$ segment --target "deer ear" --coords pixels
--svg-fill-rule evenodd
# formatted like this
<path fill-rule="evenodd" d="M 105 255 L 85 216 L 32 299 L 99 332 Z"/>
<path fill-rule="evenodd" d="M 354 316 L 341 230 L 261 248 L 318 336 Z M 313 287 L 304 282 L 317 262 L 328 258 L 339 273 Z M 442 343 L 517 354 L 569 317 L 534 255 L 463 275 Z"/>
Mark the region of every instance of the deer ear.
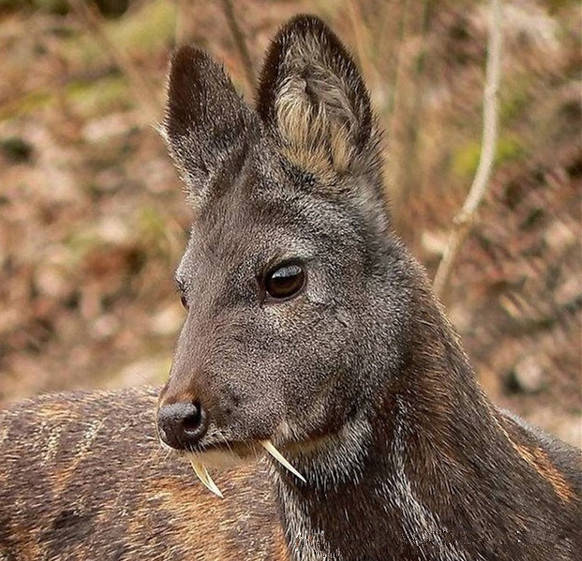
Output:
<path fill-rule="evenodd" d="M 206 53 L 190 46 L 186 46 L 179 49 L 173 57 L 169 77 L 168 98 L 162 132 L 168 144 L 170 153 L 186 184 L 189 196 L 195 202 L 206 197 L 213 186 L 223 182 L 219 180 L 242 162 L 255 133 L 261 128 L 257 117 L 236 92 L 233 85 L 221 67 Z"/>
<path fill-rule="evenodd" d="M 261 118 L 279 139 L 285 156 L 300 167 L 322 175 L 365 172 L 379 164 L 378 134 L 372 113 L 368 93 L 356 65 L 336 35 L 318 18 L 311 16 L 298 16 L 283 27 L 273 41 L 264 64 L 258 95 L 257 110 Z"/>

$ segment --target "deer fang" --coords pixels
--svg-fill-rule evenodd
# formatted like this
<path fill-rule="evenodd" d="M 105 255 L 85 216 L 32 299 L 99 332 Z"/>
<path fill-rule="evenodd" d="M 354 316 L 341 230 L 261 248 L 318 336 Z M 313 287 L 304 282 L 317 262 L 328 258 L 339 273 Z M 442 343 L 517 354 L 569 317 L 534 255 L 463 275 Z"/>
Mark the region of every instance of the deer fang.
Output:
<path fill-rule="evenodd" d="M 278 451 L 270 440 L 265 440 L 260 443 L 271 456 L 292 473 L 305 483 L 307 481 L 302 474 L 297 471 L 279 451 Z"/>
<path fill-rule="evenodd" d="M 198 478 L 206 488 L 219 497 L 224 498 L 221 492 L 209 474 L 206 467 L 202 463 L 192 459 L 190 462 L 193 468 L 195 473 Z"/>

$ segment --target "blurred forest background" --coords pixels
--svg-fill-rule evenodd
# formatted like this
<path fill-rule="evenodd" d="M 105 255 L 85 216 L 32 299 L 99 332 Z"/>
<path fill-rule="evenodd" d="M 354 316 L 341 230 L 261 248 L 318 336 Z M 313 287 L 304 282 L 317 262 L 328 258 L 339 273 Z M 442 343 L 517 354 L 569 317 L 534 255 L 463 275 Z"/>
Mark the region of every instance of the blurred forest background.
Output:
<path fill-rule="evenodd" d="M 193 41 L 224 62 L 234 81 L 248 99 L 266 47 L 279 25 L 299 11 L 320 14 L 352 49 L 367 80 L 377 112 L 386 130 L 387 186 L 399 232 L 433 276 L 454 217 L 465 198 L 479 160 L 489 3 L 472 0 L 252 0 L 235 2 L 191 0 L 0 0 L 0 405 L 36 393 L 83 387 L 108 387 L 162 382 L 167 376 L 174 341 L 184 316 L 172 281 L 185 242 L 190 219 L 177 177 L 154 125 L 161 119 L 168 58 L 176 44 Z M 582 185 L 581 102 L 581 13 L 577 0 L 505 0 L 502 24 L 504 43 L 499 108 L 500 132 L 493 175 L 477 226 L 459 254 L 444 300 L 482 383 L 494 400 L 580 446 L 582 409 L 581 329 L 582 303 L 581 203 Z"/>

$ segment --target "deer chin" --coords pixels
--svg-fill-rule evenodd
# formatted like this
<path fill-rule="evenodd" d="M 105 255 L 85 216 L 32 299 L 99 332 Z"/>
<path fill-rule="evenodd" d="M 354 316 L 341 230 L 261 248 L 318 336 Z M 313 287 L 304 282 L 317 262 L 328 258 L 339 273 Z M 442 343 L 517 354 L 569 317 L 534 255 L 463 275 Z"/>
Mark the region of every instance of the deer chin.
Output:
<path fill-rule="evenodd" d="M 223 498 L 223 495 L 209 473 L 209 469 L 219 471 L 238 466 L 247 461 L 250 461 L 258 456 L 256 446 L 251 443 L 232 443 L 225 442 L 215 446 L 204 448 L 200 450 L 180 450 L 172 448 L 167 445 L 160 438 L 160 443 L 163 449 L 176 456 L 189 462 L 196 476 L 205 487 L 219 498 Z"/>
<path fill-rule="evenodd" d="M 223 498 L 222 493 L 213 480 L 208 470 L 223 470 L 234 467 L 253 460 L 261 456 L 266 452 L 269 456 L 301 481 L 307 483 L 305 478 L 283 455 L 274 445 L 270 439 L 261 441 L 241 442 L 230 443 L 226 441 L 216 445 L 193 451 L 180 451 L 169 447 L 162 442 L 162 447 L 168 450 L 189 462 L 200 482 L 218 497 Z"/>
<path fill-rule="evenodd" d="M 208 468 L 220 470 L 231 468 L 252 461 L 261 455 L 261 448 L 256 443 L 237 442 L 235 443 L 226 443 L 190 452 L 183 453 L 184 457 L 189 461 L 196 461 Z"/>

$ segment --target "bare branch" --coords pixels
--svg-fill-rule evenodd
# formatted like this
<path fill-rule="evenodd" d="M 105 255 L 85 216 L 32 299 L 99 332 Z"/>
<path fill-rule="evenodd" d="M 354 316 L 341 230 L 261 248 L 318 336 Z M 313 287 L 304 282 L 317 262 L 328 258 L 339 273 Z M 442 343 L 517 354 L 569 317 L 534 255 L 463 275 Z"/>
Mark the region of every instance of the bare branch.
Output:
<path fill-rule="evenodd" d="M 91 7 L 86 0 L 68 0 L 71 6 L 76 14 L 96 39 L 101 47 L 110 57 L 115 64 L 125 75 L 138 102 L 146 112 L 144 116 L 146 121 L 153 122 L 159 118 L 160 106 L 156 93 L 151 84 L 147 81 L 131 59 L 111 41 L 106 32 L 100 17 Z"/>
<path fill-rule="evenodd" d="M 232 0 L 222 0 L 224 14 L 236 45 L 244 69 L 250 92 L 254 92 L 255 86 L 255 77 L 251 59 L 245 40 L 244 35 L 236 19 Z"/>
<path fill-rule="evenodd" d="M 406 164 L 399 166 L 397 180 L 398 188 L 395 192 L 392 201 L 394 224 L 396 231 L 403 233 L 407 229 L 404 217 L 404 211 L 407 207 L 409 199 L 414 195 L 414 191 L 418 189 L 419 151 L 418 153 L 419 131 L 422 126 L 426 74 L 425 71 L 427 55 L 427 36 L 430 29 L 433 11 L 429 0 L 424 0 L 417 3 L 419 7 L 420 24 L 418 48 L 415 58 L 414 67 L 410 71 L 409 85 L 406 89 L 406 102 L 402 104 L 403 112 L 399 118 L 403 119 L 400 161 Z"/>
<path fill-rule="evenodd" d="M 396 111 L 397 103 L 399 95 L 399 87 L 401 80 L 401 76 L 404 72 L 403 65 L 403 61 L 404 57 L 402 53 L 405 33 L 406 33 L 409 7 L 409 0 L 404 0 L 401 9 L 398 27 L 398 33 L 391 71 L 389 71 L 389 78 L 387 82 L 391 85 L 388 102 L 387 115 L 388 126 L 387 127 L 387 137 L 392 139 L 394 128 L 394 115 Z"/>
<path fill-rule="evenodd" d="M 496 151 L 498 122 L 498 104 L 497 95 L 499 87 L 501 68 L 502 30 L 501 29 L 501 0 L 491 0 L 490 26 L 483 107 L 483 130 L 480 160 L 475 176 L 467 197 L 460 212 L 455 218 L 444 253 L 436 273 L 433 285 L 434 291 L 439 297 L 443 296 L 456 258 L 465 240 L 469 234 L 477 218 L 477 211 L 487 191 Z"/>
<path fill-rule="evenodd" d="M 188 23 L 190 19 L 189 9 L 190 5 L 190 0 L 175 0 L 176 11 L 175 26 L 175 44 L 179 46 L 187 43 L 189 34 Z"/>
<path fill-rule="evenodd" d="M 348 7 L 354 35 L 357 59 L 364 78 L 370 83 L 372 79 L 377 80 L 376 72 L 372 73 L 373 65 L 367 53 L 370 41 L 369 31 L 364 21 L 360 5 L 356 0 L 348 0 Z"/>

